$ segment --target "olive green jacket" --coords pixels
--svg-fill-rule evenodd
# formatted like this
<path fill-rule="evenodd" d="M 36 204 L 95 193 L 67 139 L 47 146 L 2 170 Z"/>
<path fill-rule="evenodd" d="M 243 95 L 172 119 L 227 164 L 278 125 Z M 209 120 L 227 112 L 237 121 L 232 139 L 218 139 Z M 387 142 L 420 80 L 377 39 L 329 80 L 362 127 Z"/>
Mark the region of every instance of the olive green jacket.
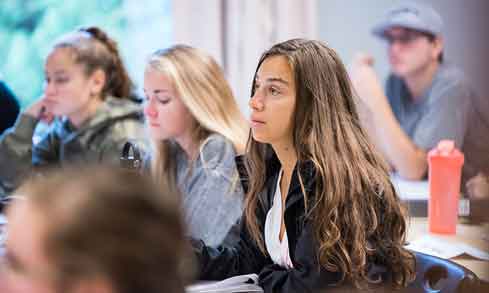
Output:
<path fill-rule="evenodd" d="M 56 118 L 37 144 L 33 144 L 33 139 L 38 119 L 25 114 L 21 114 L 13 127 L 5 131 L 0 138 L 0 198 L 15 189 L 26 176 L 32 173 L 34 168 L 49 166 L 64 166 L 75 163 L 106 163 L 118 165 L 124 143 L 130 139 L 141 143 L 144 151 L 146 145 L 142 111 L 141 106 L 126 99 L 120 99 L 108 97 L 93 117 L 86 121 L 76 129 L 67 118 Z"/>

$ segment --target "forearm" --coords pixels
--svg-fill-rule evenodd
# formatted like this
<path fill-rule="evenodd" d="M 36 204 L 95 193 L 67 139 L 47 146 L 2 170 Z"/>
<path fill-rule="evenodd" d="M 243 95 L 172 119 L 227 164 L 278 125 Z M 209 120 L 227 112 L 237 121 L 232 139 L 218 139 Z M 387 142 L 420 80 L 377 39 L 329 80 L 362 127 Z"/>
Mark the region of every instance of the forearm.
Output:
<path fill-rule="evenodd" d="M 371 111 L 363 110 L 364 112 L 360 111 L 360 118 L 362 125 L 363 128 L 366 132 L 369 138 L 370 142 L 374 145 L 376 149 L 387 163 L 388 163 L 389 168 L 392 168 L 392 163 L 389 159 L 387 155 L 383 145 L 379 142 L 379 134 L 376 132 L 378 131 L 375 127 Z"/>
<path fill-rule="evenodd" d="M 426 152 L 416 146 L 403 130 L 393 113 L 389 105 L 385 104 L 378 108 L 376 113 L 372 117 L 374 126 L 375 124 L 376 139 L 376 143 L 380 145 L 380 148 L 388 161 L 401 177 L 408 179 L 415 180 L 421 179 L 425 176 L 427 168 Z"/>

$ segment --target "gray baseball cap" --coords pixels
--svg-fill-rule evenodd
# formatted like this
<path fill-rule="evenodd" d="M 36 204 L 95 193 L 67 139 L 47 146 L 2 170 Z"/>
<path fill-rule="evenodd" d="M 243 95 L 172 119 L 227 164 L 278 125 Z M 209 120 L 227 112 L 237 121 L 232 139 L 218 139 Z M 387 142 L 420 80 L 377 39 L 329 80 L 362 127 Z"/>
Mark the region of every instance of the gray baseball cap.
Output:
<path fill-rule="evenodd" d="M 430 33 L 436 36 L 442 36 L 443 21 L 440 15 L 429 5 L 415 2 L 405 2 L 390 9 L 382 21 L 375 25 L 372 31 L 376 36 L 383 38 L 386 31 L 394 27 L 401 27 L 415 30 Z"/>

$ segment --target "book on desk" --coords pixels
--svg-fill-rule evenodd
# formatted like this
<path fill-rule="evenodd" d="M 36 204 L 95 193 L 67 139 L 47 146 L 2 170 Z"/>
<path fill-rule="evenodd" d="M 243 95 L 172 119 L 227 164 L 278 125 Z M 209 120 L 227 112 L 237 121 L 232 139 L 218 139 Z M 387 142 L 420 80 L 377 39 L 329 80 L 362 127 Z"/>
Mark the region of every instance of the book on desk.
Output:
<path fill-rule="evenodd" d="M 258 284 L 258 275 L 254 274 L 248 274 L 246 275 L 240 275 L 228 278 L 221 281 L 201 281 L 195 284 L 190 285 L 185 288 L 186 293 L 205 293 L 209 292 L 218 293 L 227 293 L 250 292 L 263 292 L 263 290 Z"/>

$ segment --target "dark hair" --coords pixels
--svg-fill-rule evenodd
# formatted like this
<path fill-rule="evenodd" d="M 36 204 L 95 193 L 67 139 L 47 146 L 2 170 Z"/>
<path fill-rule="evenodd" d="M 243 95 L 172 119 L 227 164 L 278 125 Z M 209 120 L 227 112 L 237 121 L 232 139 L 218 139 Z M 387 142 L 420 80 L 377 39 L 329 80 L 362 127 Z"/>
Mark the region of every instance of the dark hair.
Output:
<path fill-rule="evenodd" d="M 106 76 L 106 82 L 101 94 L 103 99 L 107 94 L 120 98 L 130 98 L 133 84 L 123 63 L 116 42 L 109 37 L 104 31 L 97 27 L 81 28 L 75 32 L 65 36 L 55 44 L 54 48 L 71 48 L 75 53 L 75 62 L 82 64 L 85 68 L 85 73 L 88 75 L 92 74 L 95 70 L 99 69 L 103 70 Z"/>
<path fill-rule="evenodd" d="M 175 202 L 169 201 L 176 195 L 169 195 L 165 188 L 154 186 L 150 180 L 132 171 L 117 169 L 88 168 L 84 169 L 60 170 L 41 178 L 34 178 L 21 186 L 18 192 L 26 196 L 33 206 L 46 220 L 46 232 L 42 239 L 43 249 L 54 270 L 56 284 L 65 289 L 76 282 L 98 276 L 106 277 L 118 292 L 124 293 L 143 292 L 149 293 L 172 292 L 183 292 L 184 280 L 182 270 L 182 260 L 189 252 L 179 211 Z"/>
<path fill-rule="evenodd" d="M 437 38 L 437 36 L 429 32 L 420 32 L 422 33 L 427 37 L 430 42 L 434 42 Z M 441 51 L 437 59 L 440 64 L 442 64 L 444 60 L 444 55 L 443 51 Z"/>
<path fill-rule="evenodd" d="M 414 275 L 414 256 L 404 248 L 406 234 L 406 221 L 404 212 L 396 192 L 391 182 L 386 164 L 370 142 L 365 131 L 361 127 L 349 78 L 346 69 L 335 51 L 318 41 L 299 39 L 294 39 L 275 45 L 261 56 L 255 74 L 266 59 L 275 56 L 283 56 L 288 61 L 294 76 L 296 87 L 296 107 L 294 117 L 293 142 L 298 160 L 298 166 L 307 161 L 314 165 L 315 194 L 308 194 L 302 184 L 301 170 L 296 170 L 301 183 L 306 211 L 306 219 L 311 223 L 317 246 L 319 264 L 327 270 L 343 273 L 343 277 L 358 287 L 370 281 L 368 274 L 368 266 L 372 263 L 383 263 L 390 271 L 394 287 L 406 285 Z M 245 164 L 249 175 L 249 188 L 245 204 L 245 214 L 247 227 L 261 251 L 266 254 L 260 229 L 257 222 L 256 211 L 260 203 L 259 194 L 265 189 L 266 169 L 266 159 L 273 150 L 270 145 L 258 142 L 250 134 L 246 151 Z M 255 78 L 250 92 L 254 96 Z"/>

